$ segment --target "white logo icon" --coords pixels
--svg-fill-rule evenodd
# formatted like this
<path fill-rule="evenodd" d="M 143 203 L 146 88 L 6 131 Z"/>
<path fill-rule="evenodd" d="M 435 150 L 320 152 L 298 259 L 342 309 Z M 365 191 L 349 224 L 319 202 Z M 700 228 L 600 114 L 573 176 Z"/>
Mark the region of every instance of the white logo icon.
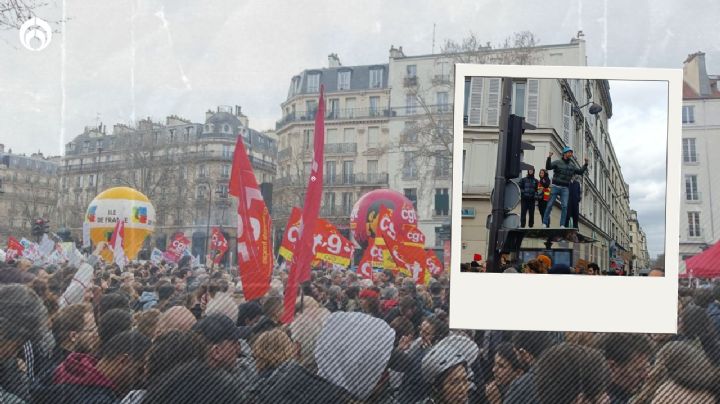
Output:
<path fill-rule="evenodd" d="M 40 51 L 46 48 L 50 44 L 52 36 L 52 30 L 50 26 L 46 21 L 36 17 L 32 17 L 21 26 L 19 33 L 20 43 L 27 49 L 31 51 Z M 39 41 L 39 46 L 33 43 Z"/>

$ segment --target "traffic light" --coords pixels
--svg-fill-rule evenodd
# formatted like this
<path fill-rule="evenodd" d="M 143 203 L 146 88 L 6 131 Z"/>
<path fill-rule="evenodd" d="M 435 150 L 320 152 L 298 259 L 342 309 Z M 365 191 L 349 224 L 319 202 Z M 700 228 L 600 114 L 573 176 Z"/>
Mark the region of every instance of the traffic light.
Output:
<path fill-rule="evenodd" d="M 507 150 L 505 170 L 504 175 L 506 179 L 512 179 L 520 177 L 523 170 L 534 168 L 533 166 L 522 162 L 523 150 L 532 150 L 536 149 L 533 145 L 522 141 L 522 136 L 526 129 L 536 129 L 536 127 L 525 122 L 525 118 L 513 114 L 508 117 L 507 141 Z"/>

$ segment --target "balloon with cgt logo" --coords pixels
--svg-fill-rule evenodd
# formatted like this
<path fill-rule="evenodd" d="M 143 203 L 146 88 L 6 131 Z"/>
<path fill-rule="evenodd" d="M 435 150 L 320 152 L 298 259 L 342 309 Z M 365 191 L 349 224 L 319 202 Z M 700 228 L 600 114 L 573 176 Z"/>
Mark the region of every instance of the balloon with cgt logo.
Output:
<path fill-rule="evenodd" d="M 369 239 L 374 239 L 376 236 L 376 231 L 378 223 L 378 213 L 381 206 L 385 206 L 392 211 L 392 220 L 398 228 L 402 228 L 404 224 L 413 225 L 418 225 L 418 219 L 416 211 L 413 204 L 409 199 L 399 192 L 389 189 L 376 189 L 365 194 L 357 201 L 352 210 L 350 220 L 350 224 L 354 240 L 362 247 L 367 247 Z"/>
<path fill-rule="evenodd" d="M 85 217 L 85 221 L 88 225 L 90 230 L 90 238 L 94 245 L 102 241 L 109 241 L 118 220 L 124 220 L 124 239 L 123 243 L 125 255 L 130 259 L 136 259 L 145 239 L 153 233 L 155 224 L 155 210 L 149 199 L 142 193 L 132 188 L 126 187 L 117 187 L 108 189 L 97 195 L 88 207 Z M 104 250 L 103 257 L 106 261 L 112 260 L 112 253 Z"/>

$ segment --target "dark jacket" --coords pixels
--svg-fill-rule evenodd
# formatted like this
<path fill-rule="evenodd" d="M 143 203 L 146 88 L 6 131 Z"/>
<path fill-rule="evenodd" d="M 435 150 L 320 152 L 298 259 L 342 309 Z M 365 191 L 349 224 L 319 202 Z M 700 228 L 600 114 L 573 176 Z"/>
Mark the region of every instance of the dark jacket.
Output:
<path fill-rule="evenodd" d="M 582 198 L 582 190 L 579 182 L 578 181 L 574 181 L 569 184 L 569 203 L 579 204 Z"/>
<path fill-rule="evenodd" d="M 535 385 L 535 368 L 531 367 L 529 371 L 524 374 L 511 383 L 504 397 L 503 404 L 537 404 L 537 393 Z"/>
<path fill-rule="evenodd" d="M 538 186 L 538 180 L 533 176 L 528 175 L 522 178 L 519 183 L 520 188 L 521 192 L 522 198 L 527 200 L 530 199 L 534 200 Z"/>
<path fill-rule="evenodd" d="M 116 395 L 114 383 L 103 374 L 96 368 L 97 360 L 90 355 L 78 353 L 72 353 L 67 358 L 55 371 L 53 378 L 53 391 L 54 397 L 62 397 L 64 402 L 95 404 L 107 404 L 120 402 L 121 398 Z"/>
<path fill-rule="evenodd" d="M 45 368 L 40 370 L 35 380 L 30 387 L 30 394 L 32 402 L 40 403 L 51 402 L 53 401 L 54 388 L 53 385 L 53 378 L 55 371 L 59 365 L 63 363 L 72 352 L 63 349 L 60 345 L 56 345 L 53 350 L 50 359 L 47 363 Z"/>
<path fill-rule="evenodd" d="M 554 174 L 552 179 L 552 183 L 559 186 L 568 186 L 571 180 L 574 175 L 583 175 L 587 169 L 587 163 L 580 168 L 579 169 L 572 159 L 563 159 L 552 161 L 549 156 L 546 161 L 546 171 L 553 170 Z"/>
<path fill-rule="evenodd" d="M 249 402 L 255 403 L 292 404 L 309 404 L 313 403 L 324 404 L 339 404 L 352 402 L 353 398 L 346 390 L 329 382 L 322 378 L 313 374 L 296 362 L 292 361 L 282 365 L 269 377 L 260 381 L 256 387 L 248 394 Z"/>
<path fill-rule="evenodd" d="M 708 305 L 706 311 L 707 315 L 715 327 L 716 331 L 720 334 L 720 306 L 717 302 L 713 302 Z"/>

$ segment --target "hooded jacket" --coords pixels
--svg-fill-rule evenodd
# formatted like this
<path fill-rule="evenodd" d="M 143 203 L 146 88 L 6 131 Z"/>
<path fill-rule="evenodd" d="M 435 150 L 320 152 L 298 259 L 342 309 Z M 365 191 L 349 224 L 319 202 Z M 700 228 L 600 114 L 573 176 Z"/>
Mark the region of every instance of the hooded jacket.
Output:
<path fill-rule="evenodd" d="M 249 394 L 250 402 L 257 403 L 290 404 L 340 404 L 352 402 L 353 398 L 348 391 L 320 377 L 313 374 L 295 361 L 290 361 L 282 365 L 268 378 L 260 381 L 257 387 Z"/>
<path fill-rule="evenodd" d="M 538 181 L 535 177 L 528 174 L 528 175 L 522 178 L 519 183 L 520 188 L 521 192 L 522 198 L 528 200 L 535 200 L 536 191 L 538 186 Z"/>
<path fill-rule="evenodd" d="M 584 174 L 587 169 L 587 163 L 580 168 L 579 169 L 572 159 L 566 159 L 562 158 L 554 161 L 553 162 L 549 156 L 546 161 L 546 171 L 553 170 L 554 174 L 552 179 L 552 183 L 559 186 L 567 187 L 575 174 L 580 175 Z"/>
<path fill-rule="evenodd" d="M 121 399 L 115 393 L 115 384 L 97 369 L 97 359 L 87 354 L 75 353 L 71 353 L 67 358 L 55 371 L 53 378 L 54 390 L 55 397 L 62 397 L 66 402 L 89 403 L 95 404 L 116 403 Z"/>

